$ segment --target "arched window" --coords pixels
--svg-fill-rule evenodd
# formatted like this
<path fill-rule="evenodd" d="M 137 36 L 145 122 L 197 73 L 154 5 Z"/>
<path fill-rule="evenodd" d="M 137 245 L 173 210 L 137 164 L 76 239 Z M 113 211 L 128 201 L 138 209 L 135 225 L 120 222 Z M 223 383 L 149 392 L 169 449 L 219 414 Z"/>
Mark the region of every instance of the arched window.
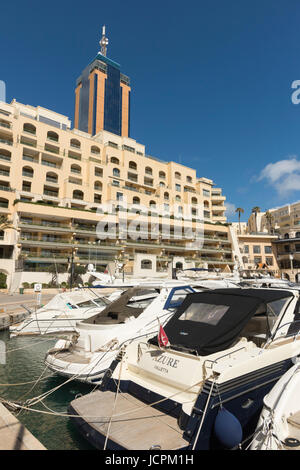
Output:
<path fill-rule="evenodd" d="M 133 204 L 140 204 L 140 198 L 136 196 L 134 197 L 133 198 Z"/>
<path fill-rule="evenodd" d="M 46 181 L 49 182 L 54 183 L 58 183 L 58 175 L 56 173 L 52 172 L 47 172 L 46 175 Z"/>
<path fill-rule="evenodd" d="M 100 154 L 100 150 L 99 147 L 95 146 L 92 146 L 91 149 L 91 153 L 99 155 Z"/>
<path fill-rule="evenodd" d="M 165 200 L 169 200 L 169 193 L 167 192 L 164 193 L 164 198 Z"/>
<path fill-rule="evenodd" d="M 115 157 L 111 157 L 110 161 L 111 163 L 119 165 L 120 164 L 119 159 Z"/>
<path fill-rule="evenodd" d="M 84 196 L 83 192 L 79 190 L 74 190 L 73 193 L 73 199 L 83 200 Z"/>
<path fill-rule="evenodd" d="M 156 202 L 152 200 L 149 202 L 149 204 L 150 208 L 155 209 L 156 207 Z"/>
<path fill-rule="evenodd" d="M 146 167 L 145 170 L 145 174 L 152 175 L 152 168 L 150 167 Z"/>
<path fill-rule="evenodd" d="M 71 166 L 71 172 L 75 174 L 81 174 L 81 167 L 79 165 L 73 164 Z"/>
<path fill-rule="evenodd" d="M 204 202 L 204 206 L 205 208 L 209 208 L 209 202 L 205 200 Z"/>
<path fill-rule="evenodd" d="M 159 178 L 164 179 L 166 178 L 166 176 L 165 172 L 161 171 L 159 173 Z"/>
<path fill-rule="evenodd" d="M 296 238 L 300 238 L 300 232 L 296 232 L 295 236 Z"/>
<path fill-rule="evenodd" d="M 35 135 L 36 135 L 36 127 L 32 124 L 28 123 L 24 123 L 23 127 L 23 131 L 27 133 L 29 133 Z"/>
<path fill-rule="evenodd" d="M 99 181 L 95 181 L 94 185 L 94 189 L 98 191 L 102 191 L 102 183 Z"/>
<path fill-rule="evenodd" d="M 188 183 L 192 183 L 192 177 L 191 176 L 187 176 L 186 179 L 186 180 Z"/>
<path fill-rule="evenodd" d="M 177 179 L 181 179 L 181 174 L 179 172 L 175 172 L 175 178 Z"/>
<path fill-rule="evenodd" d="M 183 263 L 181 262 L 176 262 L 176 267 L 175 265 L 176 269 L 183 269 Z"/>
<path fill-rule="evenodd" d="M 243 256 L 242 259 L 243 263 L 248 263 L 248 257 L 247 256 Z"/>
<path fill-rule="evenodd" d="M 175 200 L 180 202 L 181 200 L 181 196 L 177 195 L 176 194 Z"/>
<path fill-rule="evenodd" d="M 120 170 L 118 168 L 114 168 L 113 171 L 113 176 L 116 177 L 120 177 Z"/>
<path fill-rule="evenodd" d="M 148 259 L 143 259 L 141 262 L 141 269 L 152 269 L 152 261 Z"/>
<path fill-rule="evenodd" d="M 192 204 L 197 204 L 198 200 L 197 202 L 197 198 L 193 197 L 192 198 L 191 202 L 192 200 Z"/>
<path fill-rule="evenodd" d="M 135 170 L 137 170 L 137 165 L 134 161 L 130 161 L 129 164 L 129 168 Z"/>
<path fill-rule="evenodd" d="M 58 142 L 59 141 L 59 137 L 57 133 L 52 131 L 48 131 L 47 134 L 47 139 L 51 140 L 52 141 Z"/>
<path fill-rule="evenodd" d="M 289 239 L 289 234 L 287 233 L 284 234 L 284 239 Z"/>
<path fill-rule="evenodd" d="M 71 139 L 70 142 L 70 146 L 75 148 L 79 149 L 81 148 L 81 144 L 79 140 L 75 139 Z"/>
<path fill-rule="evenodd" d="M 30 167 L 28 166 L 26 166 L 22 168 L 22 175 L 26 177 L 32 178 L 34 174 L 34 170 Z"/>
<path fill-rule="evenodd" d="M 160 182 L 159 185 L 161 187 L 165 187 L 166 186 L 164 182 Z"/>

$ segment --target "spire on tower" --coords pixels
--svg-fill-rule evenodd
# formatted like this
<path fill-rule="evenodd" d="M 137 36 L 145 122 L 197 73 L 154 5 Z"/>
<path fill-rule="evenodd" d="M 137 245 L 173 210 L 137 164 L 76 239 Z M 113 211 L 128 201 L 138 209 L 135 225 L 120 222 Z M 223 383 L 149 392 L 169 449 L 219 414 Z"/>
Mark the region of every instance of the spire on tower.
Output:
<path fill-rule="evenodd" d="M 100 53 L 104 56 L 106 56 L 107 51 L 107 47 L 109 43 L 108 39 L 105 35 L 105 28 L 106 30 L 105 24 L 102 28 L 102 37 L 100 41 L 99 42 L 101 48 Z"/>

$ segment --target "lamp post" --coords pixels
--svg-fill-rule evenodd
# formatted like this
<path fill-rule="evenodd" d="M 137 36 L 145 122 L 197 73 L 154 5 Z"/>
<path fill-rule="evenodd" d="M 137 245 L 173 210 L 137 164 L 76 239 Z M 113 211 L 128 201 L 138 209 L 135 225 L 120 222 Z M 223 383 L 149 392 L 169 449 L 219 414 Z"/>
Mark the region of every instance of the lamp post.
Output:
<path fill-rule="evenodd" d="M 289 256 L 290 261 L 291 273 L 294 278 L 293 264 L 294 254 L 292 253 L 290 253 Z"/>

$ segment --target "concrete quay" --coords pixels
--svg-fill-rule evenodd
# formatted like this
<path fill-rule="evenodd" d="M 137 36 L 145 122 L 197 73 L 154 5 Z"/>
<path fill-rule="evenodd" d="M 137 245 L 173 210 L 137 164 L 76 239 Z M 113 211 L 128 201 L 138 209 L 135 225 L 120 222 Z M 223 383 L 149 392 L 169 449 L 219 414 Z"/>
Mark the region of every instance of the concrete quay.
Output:
<path fill-rule="evenodd" d="M 26 428 L 4 405 L 0 403 L 0 450 L 47 450 Z"/>

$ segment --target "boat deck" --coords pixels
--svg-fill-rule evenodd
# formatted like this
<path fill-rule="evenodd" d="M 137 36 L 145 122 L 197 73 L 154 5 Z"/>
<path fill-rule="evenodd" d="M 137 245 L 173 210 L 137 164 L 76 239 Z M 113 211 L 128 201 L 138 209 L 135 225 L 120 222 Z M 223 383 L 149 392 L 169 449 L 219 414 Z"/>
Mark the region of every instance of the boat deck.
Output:
<path fill-rule="evenodd" d="M 63 351 L 59 352 L 55 352 L 53 355 L 58 359 L 69 363 L 88 364 L 90 361 L 90 359 L 79 354 L 73 353 L 75 352 L 66 351 Z"/>
<path fill-rule="evenodd" d="M 115 402 L 116 393 L 109 391 L 102 392 L 97 391 L 74 400 L 71 404 L 73 410 L 98 433 L 105 438 L 108 431 L 109 433 L 109 439 L 126 450 L 148 450 L 154 447 L 163 450 L 172 450 L 181 449 L 187 447 L 189 443 L 182 437 L 183 432 L 179 427 L 177 423 L 177 418 L 167 415 L 160 411 L 155 409 L 129 394 L 125 393 L 119 393 Z M 114 416 L 110 423 L 112 415 Z"/>

